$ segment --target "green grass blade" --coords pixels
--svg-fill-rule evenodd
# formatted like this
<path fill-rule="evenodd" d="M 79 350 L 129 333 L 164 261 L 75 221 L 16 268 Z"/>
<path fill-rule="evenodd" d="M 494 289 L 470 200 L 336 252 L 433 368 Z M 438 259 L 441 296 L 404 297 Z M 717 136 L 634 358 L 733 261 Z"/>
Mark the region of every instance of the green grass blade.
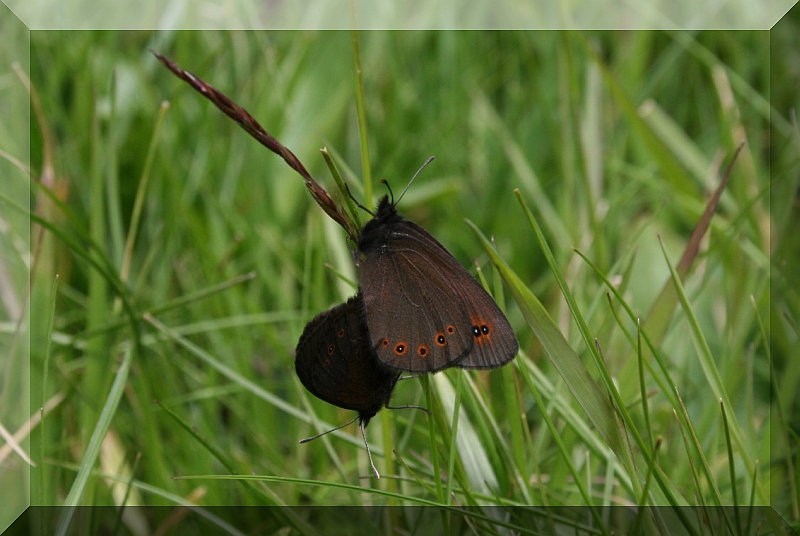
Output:
<path fill-rule="evenodd" d="M 38 501 L 36 504 L 43 506 L 46 504 L 44 499 L 46 486 L 45 477 L 45 467 L 44 463 L 45 451 L 45 418 L 46 398 L 48 390 L 49 369 L 52 355 L 51 351 L 52 347 L 52 336 L 54 324 L 59 276 L 57 274 L 54 279 L 51 295 L 51 300 L 49 310 L 51 314 L 48 320 L 48 326 L 46 336 L 46 341 L 42 379 L 39 434 L 41 459 L 39 461 L 39 467 L 40 485 Z"/>
<path fill-rule="evenodd" d="M 684 312 L 687 318 L 692 335 L 692 339 L 703 371 L 707 382 L 715 397 L 720 400 L 728 407 L 733 407 L 726 390 L 713 356 L 684 290 L 680 277 L 668 257 L 663 241 L 660 241 L 665 260 L 668 266 Z M 748 471 L 752 471 L 754 464 L 748 452 L 739 425 L 734 422 L 730 429 L 732 437 L 738 448 L 744 464 Z M 758 490 L 760 498 L 764 501 L 768 502 L 766 491 L 759 486 Z"/>
<path fill-rule="evenodd" d="M 120 270 L 120 278 L 124 283 L 128 281 L 133 252 L 140 226 L 145 198 L 152 173 L 153 160 L 157 150 L 164 119 L 169 106 L 168 102 L 162 102 L 153 130 L 146 156 L 141 178 L 138 182 L 130 224 L 125 245 L 122 266 Z"/>
<path fill-rule="evenodd" d="M 102 443 L 113 419 L 126 385 L 131 364 L 136 354 L 136 345 L 128 344 L 124 350 L 122 360 L 115 375 L 114 380 L 83 456 L 78 473 L 63 504 L 66 508 L 62 512 L 58 522 L 55 534 L 61 536 L 67 533 L 74 511 L 79 504 L 87 483 L 97 461 Z"/>
<path fill-rule="evenodd" d="M 741 532 L 743 528 L 739 514 L 740 508 L 737 489 L 737 482 L 735 464 L 734 454 L 730 437 L 729 427 L 724 404 L 720 403 L 720 407 L 725 433 L 726 446 L 728 457 L 728 464 L 729 468 L 732 502 L 734 510 L 736 533 Z"/>
<path fill-rule="evenodd" d="M 359 139 L 362 169 L 362 182 L 364 186 L 364 191 L 365 197 L 364 204 L 370 208 L 373 202 L 371 166 L 370 161 L 368 125 L 367 123 L 362 72 L 360 41 L 358 29 L 351 30 L 353 49 L 354 75 L 354 82 L 357 114 L 359 129 Z"/>

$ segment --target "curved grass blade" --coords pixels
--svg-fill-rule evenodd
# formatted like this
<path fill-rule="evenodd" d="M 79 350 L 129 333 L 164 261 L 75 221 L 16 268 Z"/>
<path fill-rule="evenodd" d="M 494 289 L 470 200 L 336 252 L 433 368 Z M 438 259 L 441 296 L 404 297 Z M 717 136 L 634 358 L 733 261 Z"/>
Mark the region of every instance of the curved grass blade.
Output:
<path fill-rule="evenodd" d="M 125 350 L 122 361 L 119 368 L 85 452 L 77 475 L 63 504 L 66 507 L 59 519 L 55 534 L 59 536 L 66 534 L 74 514 L 74 510 L 78 505 L 86 485 L 92 473 L 99 454 L 101 445 L 109 428 L 127 383 L 128 374 L 134 357 L 136 353 L 137 345 L 129 344 Z"/>

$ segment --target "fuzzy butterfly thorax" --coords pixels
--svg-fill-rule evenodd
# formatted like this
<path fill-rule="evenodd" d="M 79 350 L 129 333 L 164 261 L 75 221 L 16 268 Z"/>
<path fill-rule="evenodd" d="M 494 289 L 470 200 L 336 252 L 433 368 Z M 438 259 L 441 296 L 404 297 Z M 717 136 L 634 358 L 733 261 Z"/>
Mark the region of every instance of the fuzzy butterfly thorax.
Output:
<path fill-rule="evenodd" d="M 378 248 L 385 247 L 391 240 L 393 235 L 401 224 L 408 222 L 398 212 L 395 205 L 389 201 L 389 196 L 385 196 L 380 199 L 377 209 L 373 218 L 364 225 L 359 235 L 357 245 L 360 252 L 365 253 L 373 251 Z"/>

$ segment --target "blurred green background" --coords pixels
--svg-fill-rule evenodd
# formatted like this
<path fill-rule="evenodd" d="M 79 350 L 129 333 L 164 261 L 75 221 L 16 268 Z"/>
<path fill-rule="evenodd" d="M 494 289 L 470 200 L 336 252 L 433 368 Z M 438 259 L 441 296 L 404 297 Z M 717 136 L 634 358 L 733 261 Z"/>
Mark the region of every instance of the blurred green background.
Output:
<path fill-rule="evenodd" d="M 413 504 L 445 501 L 433 478 L 433 456 L 455 467 L 450 480 L 457 504 L 556 504 L 772 505 L 786 518 L 797 524 L 797 389 L 800 372 L 797 356 L 797 207 L 797 16 L 768 32 L 360 32 L 360 47 L 373 199 L 384 193 L 383 179 L 398 193 L 428 156 L 436 156 L 399 204 L 400 213 L 431 231 L 473 274 L 475 258 L 492 284 L 497 282 L 487 255 L 464 218 L 494 239 L 499 254 L 532 292 L 594 377 L 599 375 L 574 319 L 579 313 L 602 348 L 604 362 L 639 433 L 650 445 L 662 438 L 654 465 L 664 478 L 644 491 L 646 468 L 632 478 L 624 457 L 600 440 L 569 388 L 527 323 L 520 305 L 495 283 L 523 349 L 511 367 L 489 372 L 446 371 L 431 378 L 399 382 L 392 403 L 426 405 L 425 386 L 433 388 L 435 428 L 417 411 L 382 411 L 367 428 L 382 480 L 357 479 L 369 471 L 356 426 L 303 446 L 297 442 L 327 425 L 341 424 L 353 415 L 310 397 L 293 374 L 293 349 L 306 321 L 352 294 L 357 275 L 342 230 L 315 206 L 298 175 L 159 63 L 148 50 L 156 50 L 226 93 L 296 154 L 330 193 L 336 189 L 318 149 L 327 146 L 358 199 L 364 195 L 351 32 L 32 32 L 29 75 L 36 95 L 30 117 L 32 211 L 51 228 L 31 227 L 32 292 L 27 296 L 31 322 L 31 409 L 51 400 L 54 406 L 26 441 L 33 462 L 30 496 L 32 504 L 171 505 L 190 500 L 199 504 Z M 671 275 L 658 239 L 675 265 L 739 142 L 746 142 L 684 285 L 690 305 L 650 310 Z M 664 325 L 640 379 L 635 324 L 577 249 L 613 283 L 636 317 Z M 576 303 L 568 306 L 514 190 L 533 212 Z M 460 380 L 465 391 L 457 444 L 449 442 L 451 393 Z M 253 483 L 172 477 L 232 473 L 280 478 Z M 399 494 L 400 498 L 338 490 L 325 482 L 342 482 Z M 720 386 L 731 403 L 724 426 L 717 393 Z M 149 311 L 169 332 L 140 320 Z M 25 87 L 10 70 L 3 86 Z M 105 437 L 92 458 L 92 433 Z M 730 447 L 730 426 L 745 440 Z M 4 338 L 14 339 L 13 323 L 5 323 Z M 13 454 L 4 463 L 26 468 Z M 17 168 L 13 181 L 28 180 Z M 319 480 L 316 487 L 294 479 Z"/>

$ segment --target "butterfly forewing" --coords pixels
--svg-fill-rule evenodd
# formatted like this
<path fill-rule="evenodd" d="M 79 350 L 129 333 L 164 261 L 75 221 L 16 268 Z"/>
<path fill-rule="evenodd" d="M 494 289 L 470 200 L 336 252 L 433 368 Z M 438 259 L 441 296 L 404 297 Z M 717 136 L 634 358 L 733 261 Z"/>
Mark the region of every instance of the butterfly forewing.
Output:
<path fill-rule="evenodd" d="M 433 372 L 452 366 L 467 368 L 491 368 L 501 366 L 513 358 L 518 350 L 517 340 L 505 316 L 488 293 L 439 242 L 421 227 L 402 218 L 385 198 L 381 202 L 375 218 L 364 227 L 358 248 L 365 256 L 362 266 L 361 285 L 370 340 L 379 359 L 389 367 L 415 372 Z"/>
<path fill-rule="evenodd" d="M 383 363 L 398 369 L 418 372 L 437 371 L 453 364 L 464 357 L 472 349 L 473 341 L 468 329 L 466 312 L 452 296 L 444 278 L 452 269 L 450 259 L 437 252 L 435 244 L 417 239 L 417 232 L 405 222 L 399 226 L 405 227 L 391 241 L 391 247 L 381 248 L 368 254 L 362 266 L 362 291 L 365 297 L 365 306 L 371 342 L 379 358 Z"/>

